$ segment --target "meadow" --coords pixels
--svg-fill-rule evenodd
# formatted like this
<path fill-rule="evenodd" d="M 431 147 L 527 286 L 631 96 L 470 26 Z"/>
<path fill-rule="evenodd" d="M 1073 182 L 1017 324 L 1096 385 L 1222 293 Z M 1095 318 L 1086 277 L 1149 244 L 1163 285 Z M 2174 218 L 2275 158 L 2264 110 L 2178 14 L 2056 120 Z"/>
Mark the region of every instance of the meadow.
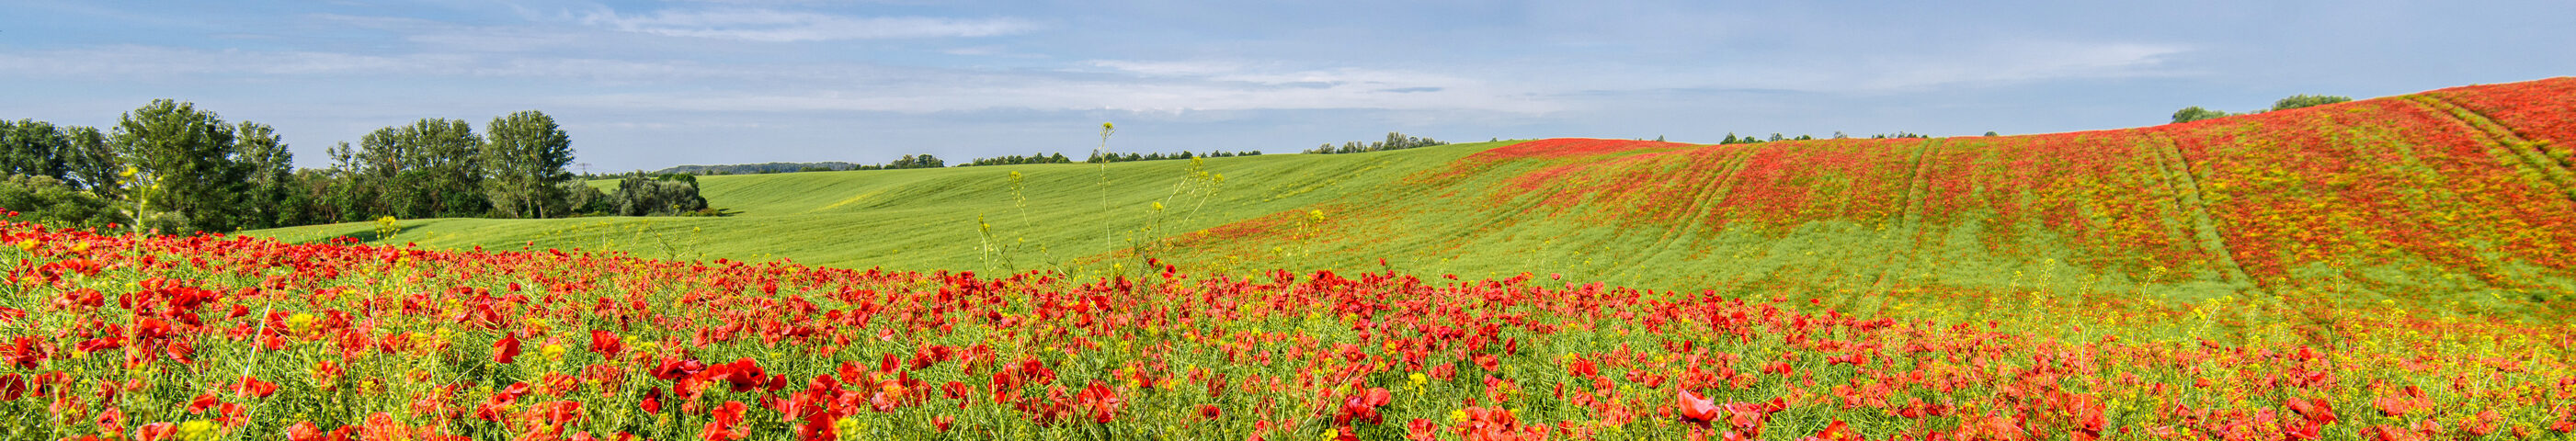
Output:
<path fill-rule="evenodd" d="M 2024 136 L 1823 140 L 1713 145 L 1594 139 L 1499 142 L 1362 154 L 704 177 L 707 199 L 740 215 L 708 218 L 419 219 L 188 237 L 111 235 L 0 223 L 0 252 L 18 257 L 0 313 L 0 419 L 9 439 L 705 439 L 1430 439 L 2311 440 L 2553 439 L 2576 431 L 2576 382 L 2565 303 L 2576 296 L 2576 181 L 2566 143 L 2576 141 L 2576 78 L 2430 92 L 2156 127 Z"/>

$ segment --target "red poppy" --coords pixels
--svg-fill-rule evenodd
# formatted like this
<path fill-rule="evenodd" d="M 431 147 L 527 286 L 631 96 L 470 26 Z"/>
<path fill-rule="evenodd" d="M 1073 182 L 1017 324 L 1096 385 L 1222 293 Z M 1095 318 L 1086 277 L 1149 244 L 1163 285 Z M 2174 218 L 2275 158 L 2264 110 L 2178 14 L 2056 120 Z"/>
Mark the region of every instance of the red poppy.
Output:
<path fill-rule="evenodd" d="M 1704 426 L 1715 421 L 1723 416 L 1720 408 L 1715 405 L 1713 399 L 1702 397 L 1687 389 L 1677 390 L 1676 405 L 1684 419 L 1698 423 Z"/>
<path fill-rule="evenodd" d="M 494 352 L 491 359 L 496 363 L 509 364 L 514 362 L 515 357 L 521 353 L 521 341 L 515 337 L 515 333 L 505 333 L 504 337 L 494 343 Z"/>

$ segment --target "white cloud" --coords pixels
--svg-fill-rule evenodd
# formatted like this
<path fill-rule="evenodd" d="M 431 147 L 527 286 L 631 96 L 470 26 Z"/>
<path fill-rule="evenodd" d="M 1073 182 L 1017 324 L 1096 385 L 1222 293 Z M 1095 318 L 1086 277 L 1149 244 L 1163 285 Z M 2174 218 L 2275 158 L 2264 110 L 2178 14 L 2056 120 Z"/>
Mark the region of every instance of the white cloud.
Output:
<path fill-rule="evenodd" d="M 763 9 L 718 9 L 712 10 L 678 11 L 668 10 L 628 17 L 611 10 L 587 13 L 579 20 L 583 23 L 621 31 L 673 36 L 771 42 L 831 41 L 836 40 L 1001 36 L 1029 32 L 1039 27 L 1033 22 L 1011 18 L 873 17 L 860 17 Z"/>
<path fill-rule="evenodd" d="M 893 79 L 855 87 L 839 86 L 792 90 L 602 94 L 576 99 L 585 106 L 759 112 L 862 111 L 921 113 L 1013 109 L 1064 110 L 1107 110 L 1170 114 L 1218 111 L 1341 109 L 1452 110 L 1537 114 L 1561 110 L 1557 104 L 1520 98 L 1529 94 L 1512 87 L 1424 72 L 1350 69 L 1270 71 L 1223 69 L 1213 63 L 1195 67 L 1174 67 L 1192 63 L 1092 62 L 1096 66 L 1155 66 L 1143 69 L 1155 72 L 1192 72 L 1188 75 L 1049 75 L 1012 72 L 912 72 Z"/>
<path fill-rule="evenodd" d="M 16 76 L 94 79 L 100 77 L 181 77 L 201 75 L 320 75 L 383 72 L 402 70 L 439 70 L 458 61 L 455 57 L 418 55 L 406 56 L 378 56 L 322 52 L 280 51 L 201 50 L 148 46 L 121 45 L 79 49 L 15 52 L 0 52 L 0 71 Z"/>
<path fill-rule="evenodd" d="M 564 57 L 513 53 L 426 53 L 375 55 L 311 51 L 256 51 L 227 49 L 215 50 L 129 45 L 72 49 L 33 51 L 0 51 L 0 77 L 92 80 L 115 79 L 179 79 L 193 82 L 226 77 L 259 79 L 304 78 L 339 80 L 394 77 L 517 78 L 582 80 L 608 84 L 667 83 L 717 79 L 743 81 L 803 82 L 846 80 L 877 74 L 867 67 L 812 65 L 776 66 L 754 69 L 709 65 L 683 60 L 662 61 Z"/>
<path fill-rule="evenodd" d="M 1874 72 L 1859 79 L 1853 86 L 1866 89 L 1908 89 L 1964 83 L 2008 83 L 2066 79 L 2123 78 L 2169 75 L 2174 73 L 2164 67 L 2174 56 L 2190 52 L 2189 48 L 2178 45 L 2127 43 L 2018 42 L 1992 45 L 1977 51 L 1938 58 L 1900 57 L 1873 64 Z"/>

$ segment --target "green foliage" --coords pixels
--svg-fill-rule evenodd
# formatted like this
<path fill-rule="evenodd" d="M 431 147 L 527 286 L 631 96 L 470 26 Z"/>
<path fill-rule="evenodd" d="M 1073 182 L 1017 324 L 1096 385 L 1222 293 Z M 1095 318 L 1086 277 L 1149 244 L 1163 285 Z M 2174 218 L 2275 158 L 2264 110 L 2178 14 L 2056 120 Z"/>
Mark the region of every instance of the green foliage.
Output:
<path fill-rule="evenodd" d="M 1428 138 L 1408 136 L 1397 132 L 1389 132 L 1383 141 L 1364 143 L 1356 141 L 1347 142 L 1338 147 L 1328 143 L 1304 152 L 1310 154 L 1331 154 L 1354 153 L 1397 150 L 1444 145 L 1449 143 Z"/>
<path fill-rule="evenodd" d="M 298 169 L 291 175 L 286 197 L 289 202 L 297 211 L 288 213 L 293 220 L 283 225 L 303 225 L 340 222 L 350 215 L 344 212 L 349 196 L 345 192 L 355 187 L 344 183 L 348 182 L 347 175 L 338 169 Z"/>
<path fill-rule="evenodd" d="M 823 162 L 773 162 L 752 164 L 704 165 L 681 165 L 650 172 L 648 174 L 734 175 L 739 174 L 757 174 L 820 171 L 853 170 L 859 165 L 847 162 L 825 161 Z"/>
<path fill-rule="evenodd" d="M 609 195 L 597 188 L 580 181 L 567 181 L 556 184 L 560 192 L 566 195 L 565 202 L 566 214 L 604 214 L 616 209 L 616 202 Z"/>
<path fill-rule="evenodd" d="M 362 138 L 358 155 L 365 167 L 360 185 L 370 185 L 382 196 L 386 206 L 374 211 L 402 218 L 471 217 L 484 215 L 490 205 L 480 188 L 481 174 L 477 161 L 482 139 L 473 133 L 470 124 L 462 120 L 431 118 L 420 120 L 409 126 L 380 128 Z"/>
<path fill-rule="evenodd" d="M 47 122 L 31 120 L 8 121 L 0 119 L 0 173 L 56 178 L 77 189 L 87 189 L 105 196 L 115 197 L 117 182 L 116 175 L 121 169 L 117 151 L 97 128 L 82 126 L 57 126 Z"/>
<path fill-rule="evenodd" d="M 969 166 L 1018 165 L 1025 164 L 1047 164 L 1070 163 L 1074 162 L 1060 152 L 1051 155 L 1042 153 L 1028 156 L 1011 155 L 985 158 L 978 158 L 964 165 Z"/>
<path fill-rule="evenodd" d="M 113 134 L 114 143 L 132 157 L 131 161 L 140 171 L 136 183 L 153 190 L 144 195 L 145 211 L 166 211 L 167 215 L 147 214 L 145 220 L 166 219 L 171 232 L 193 231 L 228 232 L 240 227 L 253 215 L 243 201 L 249 187 L 250 168 L 237 161 L 236 130 L 211 111 L 200 111 L 190 103 L 160 99 L 123 115 Z"/>
<path fill-rule="evenodd" d="M 2300 94 L 2278 100 L 2270 109 L 2276 111 L 2353 101 L 2348 97 L 2340 96 L 2312 95 Z"/>
<path fill-rule="evenodd" d="M 216 113 L 195 108 L 192 103 L 161 99 L 123 115 L 110 133 L 89 127 L 65 127 L 34 120 L 0 121 L 0 173 L 47 177 L 76 190 L 85 190 L 141 217 L 137 224 L 173 233 L 200 231 L 217 232 L 375 219 L 384 216 L 411 218 L 501 216 L 508 217 L 557 217 L 572 213 L 571 174 L 563 169 L 573 161 L 568 137 L 550 117 L 533 110 L 497 117 L 489 127 L 494 136 L 489 146 L 465 121 L 434 118 L 368 132 L 356 146 L 342 141 L 326 149 L 332 166 L 315 170 L 296 170 L 291 149 L 272 127 L 254 122 L 227 123 Z"/>
<path fill-rule="evenodd" d="M 695 176 L 682 174 L 653 177 L 628 177 L 619 182 L 618 189 L 612 198 L 616 208 L 616 214 L 627 216 L 670 216 L 697 211 L 708 208 L 706 199 L 701 196 Z"/>
<path fill-rule="evenodd" d="M 573 157 L 568 135 L 548 115 L 532 110 L 495 118 L 486 128 L 490 137 L 479 158 L 484 191 L 495 211 L 503 217 L 526 218 L 558 217 L 566 213 L 566 195 L 560 184 L 573 178 L 567 168 Z"/>
<path fill-rule="evenodd" d="M 2227 112 L 2207 109 L 2196 106 L 2192 106 L 2176 111 L 2171 118 L 2172 123 L 2184 123 L 2219 118 L 2234 115 Z"/>
<path fill-rule="evenodd" d="M 1235 152 L 1227 152 L 1221 151 L 1204 154 L 1186 151 L 1175 153 L 1128 153 L 1122 154 L 1114 153 L 1096 154 L 1086 159 L 1085 163 L 1104 163 L 1169 160 L 1222 157 L 1257 156 L 1263 154 L 1258 150 Z M 1050 160 L 1065 158 L 1060 153 Z"/>
<path fill-rule="evenodd" d="M 64 129 L 43 121 L 23 120 L 13 122 L 0 120 L 0 173 L 61 178 L 65 176 L 68 168 L 67 159 L 72 148 L 71 141 Z"/>
<path fill-rule="evenodd" d="M 2243 113 L 2233 113 L 2203 108 L 2198 106 L 2187 107 L 2174 113 L 2171 119 L 2171 123 L 2182 123 L 2272 111 L 2285 110 L 2351 101 L 2351 98 L 2342 96 L 2314 95 L 2299 94 L 2277 100 L 2269 110 L 2259 110 Z"/>
<path fill-rule="evenodd" d="M 928 154 L 920 154 L 918 155 L 906 155 L 895 161 L 883 164 L 862 165 L 851 168 L 851 170 L 881 170 L 904 169 L 938 168 L 945 167 L 945 161 Z"/>
<path fill-rule="evenodd" d="M 65 129 L 65 135 L 70 147 L 65 152 L 66 176 L 78 187 L 86 189 L 105 198 L 114 199 L 119 197 L 120 184 L 119 175 L 125 166 L 115 145 L 98 128 L 83 126 L 75 126 Z"/>
<path fill-rule="evenodd" d="M 243 122 L 235 126 L 238 148 L 236 161 L 248 170 L 249 191 L 242 196 L 246 211 L 242 228 L 253 229 L 303 224 L 305 208 L 296 203 L 304 199 L 293 198 L 295 182 L 291 151 L 270 126 L 251 122 Z"/>
<path fill-rule="evenodd" d="M 54 178 L 45 176 L 11 175 L 0 181 L 0 208 L 19 212 L 13 220 L 31 222 L 59 228 L 74 228 L 99 230 L 130 222 L 110 201 Z"/>

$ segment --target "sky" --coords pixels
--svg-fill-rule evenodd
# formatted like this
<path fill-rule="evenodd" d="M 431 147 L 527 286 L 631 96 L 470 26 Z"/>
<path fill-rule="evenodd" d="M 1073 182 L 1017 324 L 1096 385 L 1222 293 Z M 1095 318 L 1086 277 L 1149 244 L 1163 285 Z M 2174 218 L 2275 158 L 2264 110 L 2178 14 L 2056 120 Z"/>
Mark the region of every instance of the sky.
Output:
<path fill-rule="evenodd" d="M 2373 0 L 2096 2 L 2038 1 L 1177 1 L 1141 0 L 978 2 L 775 0 L 639 1 L 172 1 L 9 0 L 0 13 L 0 117 L 103 127 L 156 98 L 184 100 L 231 120 L 275 126 L 304 168 L 326 166 L 325 148 L 380 128 L 440 117 L 482 124 L 513 111 L 538 110 L 553 116 L 570 133 L 582 172 L 613 172 L 692 164 L 831 161 L 878 163 L 925 152 L 958 164 L 975 157 L 1060 152 L 1079 158 L 1098 146 L 1101 122 L 1118 124 L 1107 148 L 1121 152 L 1296 151 L 1327 143 L 1378 140 L 1391 131 L 1453 142 L 1552 137 L 1636 138 L 1711 143 L 1730 134 L 1920 133 L 1934 136 L 2063 132 L 2155 125 L 2185 105 L 2251 111 L 2293 93 L 2375 97 L 2464 85 L 2521 81 L 2576 74 L 2576 45 L 2565 44 L 2576 17 L 2563 1 L 2395 2 Z"/>

